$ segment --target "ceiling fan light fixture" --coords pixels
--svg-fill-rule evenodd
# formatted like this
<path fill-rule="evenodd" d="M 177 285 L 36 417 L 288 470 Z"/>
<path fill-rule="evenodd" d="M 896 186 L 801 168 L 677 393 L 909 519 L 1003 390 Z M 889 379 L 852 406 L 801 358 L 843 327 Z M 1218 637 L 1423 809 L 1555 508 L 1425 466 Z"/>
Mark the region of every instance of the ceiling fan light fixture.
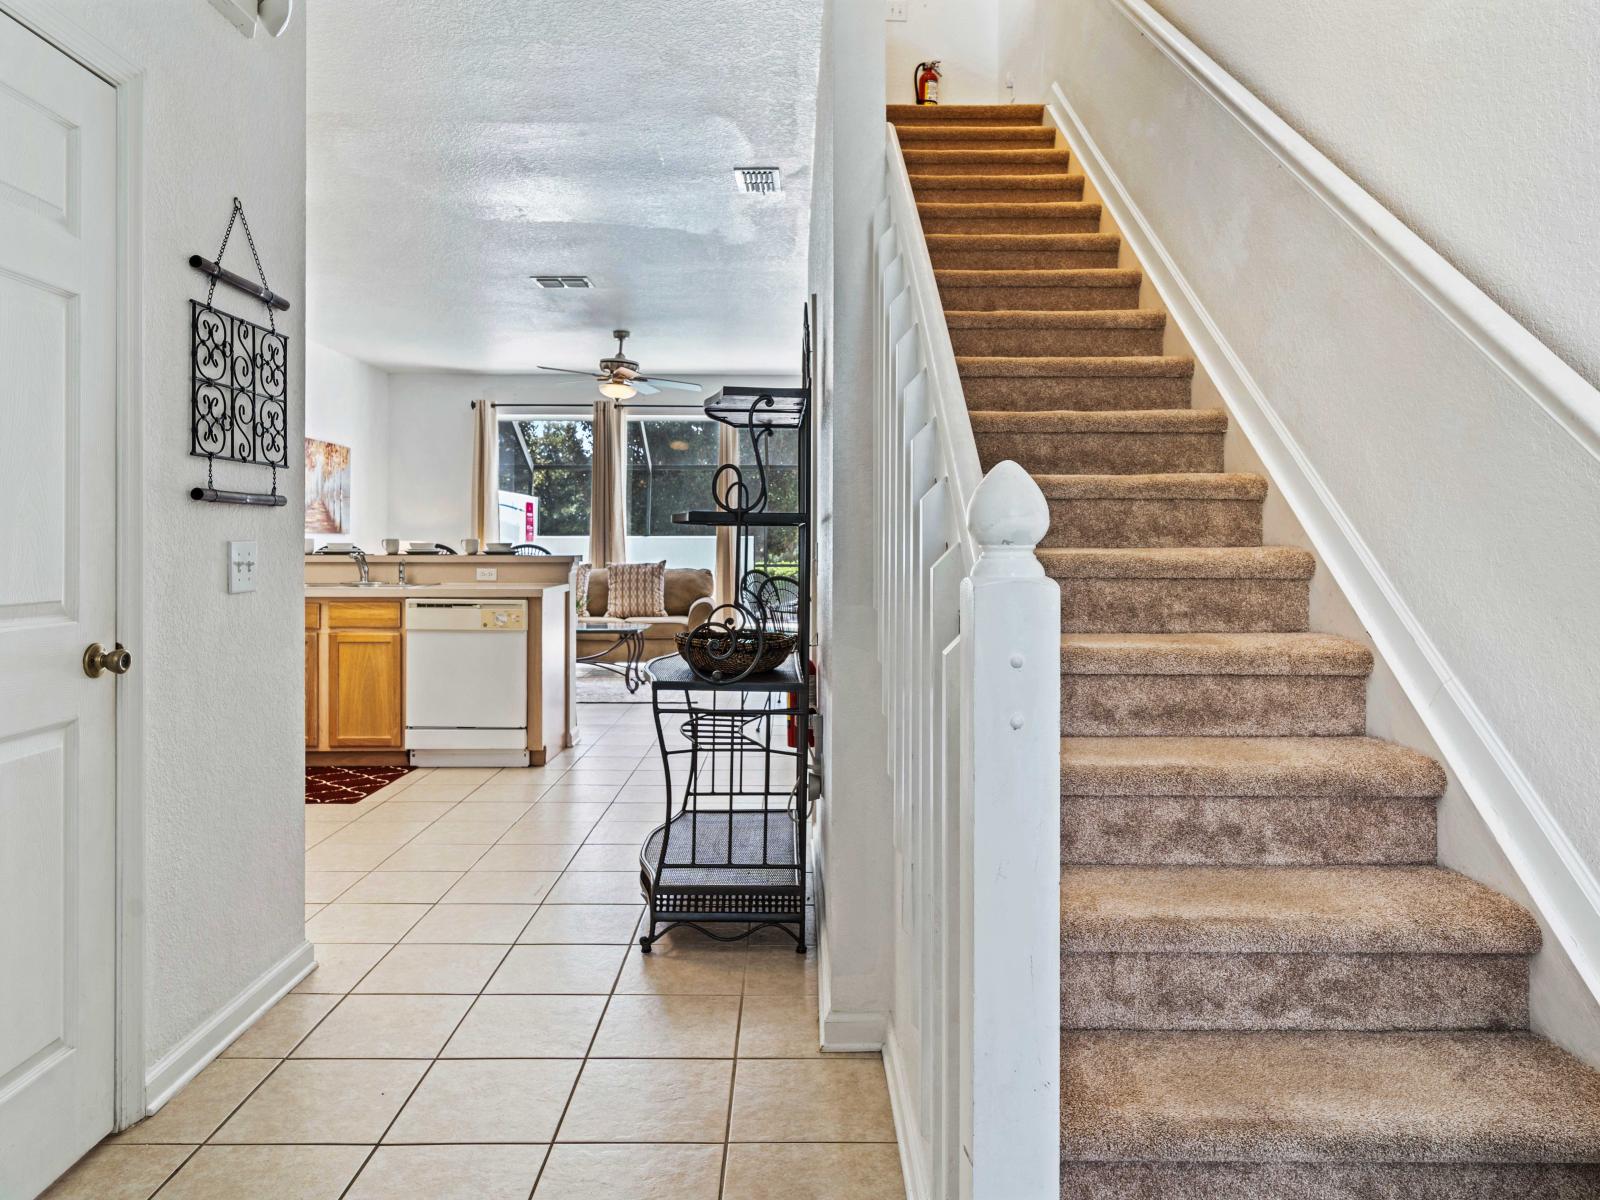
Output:
<path fill-rule="evenodd" d="M 632 398 L 637 394 L 637 389 L 628 381 L 620 379 L 612 379 L 599 382 L 599 392 L 608 398 L 616 400 L 624 400 Z"/>

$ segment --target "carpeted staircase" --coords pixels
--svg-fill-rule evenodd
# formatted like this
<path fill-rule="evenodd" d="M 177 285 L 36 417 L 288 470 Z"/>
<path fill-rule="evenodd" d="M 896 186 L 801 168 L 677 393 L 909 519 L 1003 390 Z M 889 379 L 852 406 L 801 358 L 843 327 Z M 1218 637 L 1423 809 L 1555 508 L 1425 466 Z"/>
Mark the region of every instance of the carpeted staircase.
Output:
<path fill-rule="evenodd" d="M 1061 585 L 1063 1196 L 1079 1200 L 1422 1200 L 1600 1196 L 1600 1075 L 1526 1030 L 1528 966 L 1541 932 L 1526 911 L 1484 886 L 1435 864 L 1435 805 L 1447 782 L 1437 762 L 1366 734 L 1367 647 L 1309 629 L 1310 552 L 1261 544 L 1265 478 L 1224 471 L 1225 411 L 1189 407 L 1193 362 L 1163 354 L 1165 315 L 1140 308 L 1141 271 L 1129 270 L 1039 106 L 889 107 L 913 184 L 984 468 L 1009 457 L 1033 473 L 1050 503 L 1052 526 L 1038 556 Z"/>

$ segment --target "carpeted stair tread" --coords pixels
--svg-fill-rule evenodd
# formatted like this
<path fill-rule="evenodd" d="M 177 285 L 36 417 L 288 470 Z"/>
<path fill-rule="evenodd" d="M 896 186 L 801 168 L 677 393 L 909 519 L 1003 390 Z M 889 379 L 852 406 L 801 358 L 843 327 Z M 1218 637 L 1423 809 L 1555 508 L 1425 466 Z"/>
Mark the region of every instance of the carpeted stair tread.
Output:
<path fill-rule="evenodd" d="M 1315 556 L 1297 547 L 1264 547 L 1085 548 L 1041 549 L 1036 552 L 1048 575 L 1059 580 L 1080 579 L 1247 579 L 1302 580 L 1312 578 L 1316 564 Z"/>
<path fill-rule="evenodd" d="M 1061 739 L 1062 795 L 1091 796 L 1320 796 L 1437 798 L 1443 794 L 1448 778 L 1435 760 L 1395 743 L 1368 737 L 1078 737 Z"/>
<path fill-rule="evenodd" d="M 1164 1032 L 1101 1031 L 1070 1034 L 1064 1041 L 1062 1093 L 1063 1157 L 1068 1160 L 1118 1162 L 1278 1162 L 1589 1163 L 1600 1161 L 1600 1074 L 1541 1038 L 1520 1033 Z"/>
<path fill-rule="evenodd" d="M 935 269 L 935 278 L 940 287 L 1079 288 L 1114 288 L 1137 287 L 1142 279 L 1142 272 L 1108 268 L 1078 268 L 1039 270 L 970 268 L 966 269 Z"/>
<path fill-rule="evenodd" d="M 1093 233 L 1033 234 L 999 233 L 946 233 L 926 235 L 925 241 L 931 254 L 936 251 L 965 250 L 988 251 L 1040 251 L 1063 250 L 1116 251 L 1120 245 L 1120 238 L 1116 235 Z"/>
<path fill-rule="evenodd" d="M 903 147 L 939 146 L 951 140 L 992 142 L 999 146 L 1017 145 L 1054 147 L 1055 131 L 1039 125 L 966 124 L 957 122 L 905 124 L 897 128 L 897 135 Z"/>
<path fill-rule="evenodd" d="M 1140 474 L 1120 475 L 1078 474 L 1035 475 L 1034 479 L 1048 500 L 1112 499 L 1131 500 L 1217 500 L 1260 501 L 1267 495 L 1267 480 L 1262 476 L 1251 473 L 1211 473 Z"/>
<path fill-rule="evenodd" d="M 1186 356 L 1128 356 L 1111 357 L 1072 357 L 964 356 L 956 358 L 961 376 L 1010 378 L 1066 377 L 1093 378 L 1107 377 L 1168 378 L 1191 378 L 1194 371 L 1194 360 Z"/>
<path fill-rule="evenodd" d="M 1234 675 L 1365 676 L 1371 672 L 1373 657 L 1369 648 L 1350 639 L 1319 633 L 1105 633 L 1097 634 L 1062 634 L 1062 673 L 1078 675 Z"/>
<path fill-rule="evenodd" d="M 1165 314 L 1151 310 L 1129 309 L 1106 310 L 945 310 L 946 326 L 951 329 L 1075 329 L 1144 330 L 1165 328 Z"/>
<path fill-rule="evenodd" d="M 1044 106 L 1039 104 L 950 105 L 888 104 L 886 108 L 886 121 L 896 124 L 957 123 L 984 120 L 996 120 L 1011 124 L 1025 123 L 1040 124 L 1044 119 Z"/>
<path fill-rule="evenodd" d="M 1304 953 L 1533 954 L 1540 948 L 1540 927 L 1522 907 L 1466 876 L 1434 866 L 1246 867 L 1180 866 L 1082 866 L 1062 872 L 1062 947 L 1068 952 L 1173 953 Z"/>
<path fill-rule="evenodd" d="M 1078 220 L 1098 220 L 1101 214 L 1101 205 L 1097 202 L 1076 201 L 962 202 L 933 201 L 917 203 L 919 215 L 923 221 L 944 218 L 974 218 L 997 219 L 1010 218 Z"/>
<path fill-rule="evenodd" d="M 930 172 L 909 173 L 909 178 L 914 193 L 931 190 L 965 191 L 1004 190 L 1015 192 L 1081 191 L 1086 179 L 1081 173 L 1067 171 L 1060 173 L 1044 173 L 1023 175 L 945 174 Z M 1022 201 L 1028 197 L 1018 195 L 1017 200 Z"/>
<path fill-rule="evenodd" d="M 1050 147 L 996 148 L 963 148 L 939 149 L 922 146 L 909 146 L 902 151 L 908 168 L 919 166 L 925 174 L 941 166 L 991 166 L 1002 170 L 1007 167 L 1048 165 L 1058 167 L 1060 173 L 1066 173 L 1070 156 L 1067 150 Z"/>
<path fill-rule="evenodd" d="M 1034 411 L 974 410 L 969 415 L 975 433 L 1145 433 L 1224 434 L 1228 425 L 1227 413 L 1214 409 L 1147 409 L 1119 411 L 1062 410 Z"/>

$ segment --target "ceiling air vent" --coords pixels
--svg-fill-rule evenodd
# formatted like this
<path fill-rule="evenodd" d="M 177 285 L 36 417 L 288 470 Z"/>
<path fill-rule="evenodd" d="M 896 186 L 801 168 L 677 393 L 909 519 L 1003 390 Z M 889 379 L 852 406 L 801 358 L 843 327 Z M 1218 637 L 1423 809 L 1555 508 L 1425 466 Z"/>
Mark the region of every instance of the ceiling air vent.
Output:
<path fill-rule="evenodd" d="M 743 167 L 734 169 L 739 191 L 744 193 L 761 194 L 774 194 L 782 191 L 780 170 L 775 167 Z"/>
<path fill-rule="evenodd" d="M 534 275 L 533 279 L 539 287 L 546 289 L 591 289 L 593 285 L 589 277 L 574 275 Z"/>

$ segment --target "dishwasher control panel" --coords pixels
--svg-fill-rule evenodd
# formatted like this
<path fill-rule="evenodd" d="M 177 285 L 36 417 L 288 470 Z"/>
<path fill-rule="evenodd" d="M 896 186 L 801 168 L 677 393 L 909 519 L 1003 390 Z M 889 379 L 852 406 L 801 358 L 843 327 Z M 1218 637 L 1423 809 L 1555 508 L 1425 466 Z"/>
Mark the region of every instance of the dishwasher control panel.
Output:
<path fill-rule="evenodd" d="M 499 630 L 520 630 L 525 628 L 525 610 L 521 608 L 495 607 L 485 606 L 480 609 L 481 628 Z"/>

